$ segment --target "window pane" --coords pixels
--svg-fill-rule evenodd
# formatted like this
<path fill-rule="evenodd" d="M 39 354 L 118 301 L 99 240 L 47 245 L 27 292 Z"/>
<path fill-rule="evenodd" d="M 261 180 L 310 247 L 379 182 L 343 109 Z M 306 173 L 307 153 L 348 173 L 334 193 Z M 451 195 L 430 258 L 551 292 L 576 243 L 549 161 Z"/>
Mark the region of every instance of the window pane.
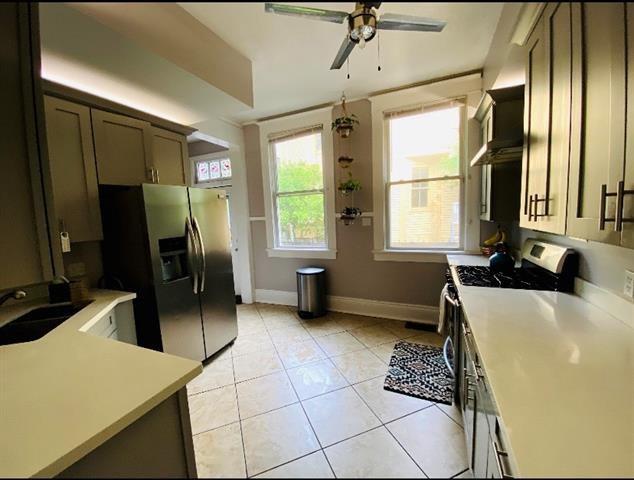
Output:
<path fill-rule="evenodd" d="M 277 206 L 279 241 L 280 246 L 304 247 L 317 246 L 326 247 L 324 217 L 324 193 L 315 194 L 281 196 L 277 197 Z"/>
<path fill-rule="evenodd" d="M 312 134 L 273 143 L 274 156 L 277 178 L 277 192 L 288 192 L 323 189 L 321 132 Z"/>
<path fill-rule="evenodd" d="M 390 247 L 395 248 L 413 249 L 420 248 L 458 248 L 460 240 L 460 179 L 426 182 L 419 184 L 401 184 L 389 186 L 389 209 Z M 419 195 L 425 195 L 425 205 L 415 206 L 413 200 Z M 426 185 L 426 189 L 421 189 L 420 185 Z"/>
<path fill-rule="evenodd" d="M 209 162 L 210 168 L 210 179 L 216 179 L 220 178 L 221 175 L 220 170 L 220 163 L 217 161 L 212 161 L 214 162 Z"/>
<path fill-rule="evenodd" d="M 228 159 L 221 159 L 220 162 L 221 170 L 221 174 L 222 178 L 230 178 L 232 174 L 231 165 L 231 161 Z"/>
<path fill-rule="evenodd" d="M 454 176 L 459 174 L 459 153 L 460 107 L 452 107 L 419 114 L 396 118 L 389 120 L 390 144 L 390 181 L 397 181 L 424 178 L 434 178 L 446 176 Z"/>
<path fill-rule="evenodd" d="M 207 162 L 201 161 L 196 164 L 197 170 L 197 182 L 201 182 L 208 181 L 210 177 L 209 176 L 209 166 Z"/>

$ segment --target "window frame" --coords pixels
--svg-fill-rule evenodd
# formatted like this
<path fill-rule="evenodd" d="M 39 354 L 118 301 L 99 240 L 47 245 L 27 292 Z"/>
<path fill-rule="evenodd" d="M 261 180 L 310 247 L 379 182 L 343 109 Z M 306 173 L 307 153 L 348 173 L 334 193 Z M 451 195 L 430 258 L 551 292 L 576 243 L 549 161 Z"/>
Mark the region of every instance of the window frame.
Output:
<path fill-rule="evenodd" d="M 334 169 L 332 133 L 330 128 L 331 116 L 331 107 L 283 117 L 258 123 L 260 131 L 260 143 L 264 197 L 266 231 L 267 235 L 267 253 L 269 257 L 326 259 L 335 259 L 337 254 L 336 245 L 336 226 L 334 188 Z M 307 130 L 317 125 L 321 125 L 322 168 L 323 184 L 325 242 L 324 247 L 308 246 L 304 247 L 283 245 L 280 241 L 278 228 L 277 207 L 277 183 L 275 159 L 273 151 L 273 143 L 269 138 L 281 132 Z"/>
<path fill-rule="evenodd" d="M 191 157 L 192 169 L 192 185 L 202 187 L 217 188 L 215 187 L 231 186 L 234 175 L 234 167 L 232 161 L 232 177 L 220 177 L 216 179 L 211 179 L 206 181 L 198 182 L 197 167 L 199 162 L 207 162 L 220 161 L 223 159 L 227 159 L 231 161 L 231 157 L 228 150 L 218 152 L 210 153 L 197 156 Z"/>
<path fill-rule="evenodd" d="M 373 208 L 374 212 L 373 230 L 374 244 L 373 255 L 375 261 L 393 261 L 439 263 L 447 263 L 447 254 L 479 253 L 479 169 L 469 169 L 469 160 L 478 150 L 480 139 L 478 124 L 473 115 L 482 96 L 482 79 L 480 74 L 474 73 L 400 90 L 377 94 L 369 97 L 371 103 L 372 121 Z M 461 210 L 460 218 L 461 236 L 461 248 L 451 249 L 402 249 L 388 248 L 387 238 L 388 228 L 386 209 L 388 203 L 386 183 L 389 178 L 387 149 L 389 145 L 385 124 L 385 114 L 396 111 L 402 111 L 445 103 L 451 101 L 461 101 L 465 104 L 462 109 L 460 142 Z"/>
<path fill-rule="evenodd" d="M 428 198 L 429 192 L 428 181 L 415 180 L 411 181 L 412 189 L 410 192 L 410 202 L 411 208 L 419 209 L 423 209 L 428 207 L 429 200 Z M 420 200 L 420 193 L 425 191 L 425 205 L 413 205 L 413 194 L 415 191 L 418 199 L 417 204 Z M 426 172 L 425 177 L 427 177 L 429 168 L 426 166 L 416 166 L 411 169 L 413 170 L 423 168 L 427 171 Z M 415 177 L 414 173 L 412 171 L 412 177 Z M 426 188 L 419 188 L 424 187 Z"/>

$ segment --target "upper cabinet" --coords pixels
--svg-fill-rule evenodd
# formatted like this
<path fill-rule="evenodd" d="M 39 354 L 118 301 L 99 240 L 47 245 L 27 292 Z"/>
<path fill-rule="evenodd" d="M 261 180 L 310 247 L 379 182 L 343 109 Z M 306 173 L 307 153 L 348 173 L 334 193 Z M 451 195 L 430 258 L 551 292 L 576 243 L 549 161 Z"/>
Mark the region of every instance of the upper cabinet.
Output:
<path fill-rule="evenodd" d="M 548 4 L 527 43 L 526 59 L 525 116 L 524 122 L 525 144 L 522 167 L 520 226 L 532 229 L 564 235 L 566 229 L 567 191 L 569 159 L 571 68 L 571 58 L 570 3 Z"/>
<path fill-rule="evenodd" d="M 103 184 L 126 185 L 137 185 L 143 183 L 156 183 L 156 177 L 152 163 L 152 136 L 150 123 L 125 116 L 96 109 L 92 109 L 92 122 L 99 183 Z"/>
<path fill-rule="evenodd" d="M 526 46 L 525 145 L 522 169 L 522 189 L 520 225 L 527 228 L 634 248 L 634 129 L 634 8 L 627 3 L 549 3 L 533 31 Z"/>
<path fill-rule="evenodd" d="M 618 200 L 617 196 L 619 185 L 624 179 L 625 166 L 626 100 L 633 106 L 632 99 L 626 96 L 626 68 L 627 63 L 626 46 L 625 3 L 576 3 L 572 5 L 572 125 L 567 235 L 619 245 L 621 241 L 621 233 L 616 225 Z"/>
<path fill-rule="evenodd" d="M 90 107 L 86 105 L 47 95 L 45 103 L 47 134 L 56 213 L 56 222 L 62 232 L 68 234 L 70 242 L 94 241 L 103 239 L 99 201 L 98 184 L 132 185 L 144 183 L 158 183 L 172 185 L 186 185 L 189 159 L 185 135 L 154 126 L 143 120 Z"/>
<path fill-rule="evenodd" d="M 152 137 L 153 166 L 155 173 L 155 177 L 156 183 L 171 185 L 187 185 L 188 168 L 189 160 L 186 136 L 156 127 L 152 127 L 151 131 Z"/>
<path fill-rule="evenodd" d="M 2 269 L 0 276 L 0 290 L 50 281 L 61 267 L 61 254 L 58 243 L 49 241 L 58 235 L 52 203 L 50 174 L 46 150 L 46 139 L 41 92 L 37 73 L 40 67 L 37 11 L 37 4 L 19 3 L 0 3 L 0 47 L 2 62 L 0 77 L 0 101 L 3 111 L 0 121 L 0 263 Z"/>
<path fill-rule="evenodd" d="M 61 231 L 67 232 L 71 242 L 102 240 L 101 220 L 98 193 L 98 186 L 91 123 L 90 109 L 85 106 L 52 97 L 45 96 L 45 104 L 47 136 L 56 211 Z"/>

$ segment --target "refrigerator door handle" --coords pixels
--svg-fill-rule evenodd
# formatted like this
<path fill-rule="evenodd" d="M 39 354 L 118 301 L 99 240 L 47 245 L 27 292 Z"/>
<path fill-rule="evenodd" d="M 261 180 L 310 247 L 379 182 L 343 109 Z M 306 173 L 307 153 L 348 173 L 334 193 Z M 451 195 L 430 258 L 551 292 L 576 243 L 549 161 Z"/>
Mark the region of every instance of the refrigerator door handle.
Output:
<path fill-rule="evenodd" d="M 197 218 L 194 215 L 193 220 L 194 227 L 197 235 L 200 249 L 199 253 L 201 261 L 200 264 L 200 285 L 199 292 L 204 292 L 205 288 L 206 260 L 205 249 L 201 231 Z"/>
<path fill-rule="evenodd" d="M 198 254 L 196 242 L 194 233 L 190 219 L 187 217 L 185 222 L 187 241 L 186 243 L 187 247 L 187 254 L 190 273 L 192 280 L 193 293 L 196 294 L 198 293 L 198 278 L 199 274 L 198 270 L 197 265 L 194 265 L 194 258 L 198 259 Z"/>

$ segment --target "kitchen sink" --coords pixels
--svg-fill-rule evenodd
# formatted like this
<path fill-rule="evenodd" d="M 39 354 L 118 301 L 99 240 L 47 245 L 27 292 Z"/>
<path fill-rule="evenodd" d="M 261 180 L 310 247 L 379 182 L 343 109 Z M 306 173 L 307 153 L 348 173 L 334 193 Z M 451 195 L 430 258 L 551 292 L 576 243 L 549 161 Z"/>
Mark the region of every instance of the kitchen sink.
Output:
<path fill-rule="evenodd" d="M 33 341 L 42 337 L 60 325 L 69 318 L 86 306 L 90 302 L 86 302 L 78 304 L 64 304 L 45 306 L 34 309 L 12 321 L 0 328 L 0 345 L 6 345 Z"/>

